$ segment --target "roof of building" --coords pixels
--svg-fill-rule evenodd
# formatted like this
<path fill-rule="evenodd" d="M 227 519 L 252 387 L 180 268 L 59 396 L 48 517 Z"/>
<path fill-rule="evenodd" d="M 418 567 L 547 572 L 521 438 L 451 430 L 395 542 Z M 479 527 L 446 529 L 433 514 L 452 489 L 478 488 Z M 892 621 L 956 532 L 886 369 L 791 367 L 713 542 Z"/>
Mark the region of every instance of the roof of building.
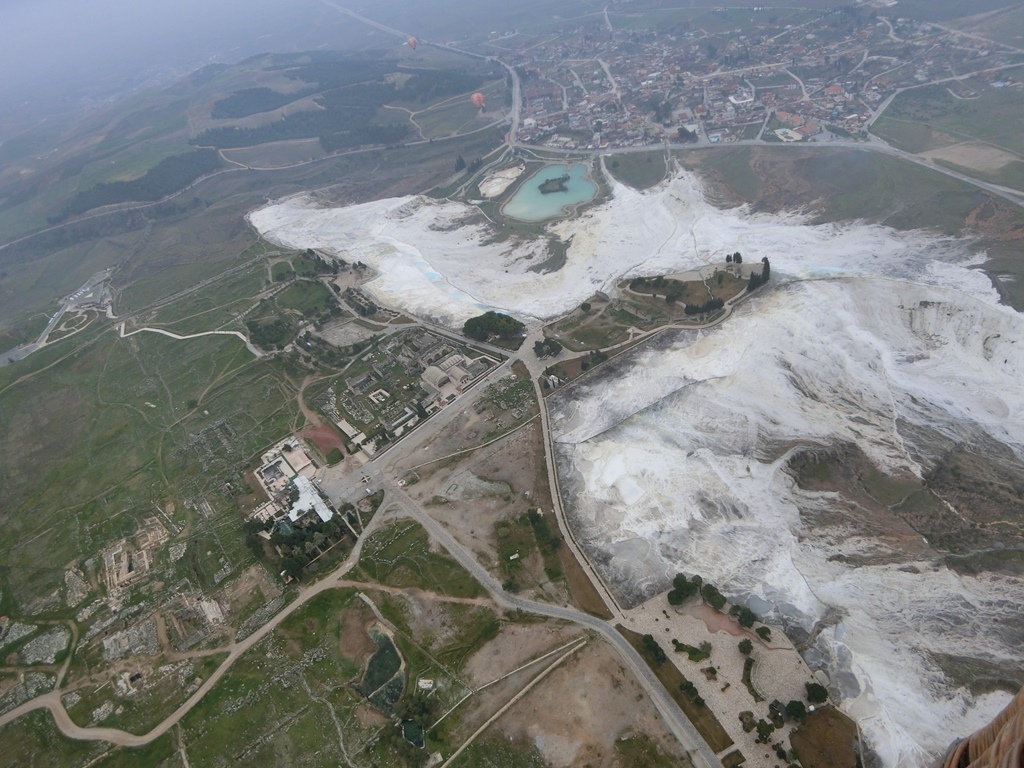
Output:
<path fill-rule="evenodd" d="M 294 483 L 299 492 L 299 498 L 293 505 L 287 517 L 294 523 L 309 512 L 314 510 L 322 522 L 327 522 L 333 517 L 333 513 L 327 506 L 310 480 L 304 476 L 300 475 L 294 478 Z"/>
<path fill-rule="evenodd" d="M 425 370 L 422 375 L 423 380 L 430 386 L 439 390 L 443 385 L 449 381 L 449 375 L 436 366 L 428 366 Z"/>

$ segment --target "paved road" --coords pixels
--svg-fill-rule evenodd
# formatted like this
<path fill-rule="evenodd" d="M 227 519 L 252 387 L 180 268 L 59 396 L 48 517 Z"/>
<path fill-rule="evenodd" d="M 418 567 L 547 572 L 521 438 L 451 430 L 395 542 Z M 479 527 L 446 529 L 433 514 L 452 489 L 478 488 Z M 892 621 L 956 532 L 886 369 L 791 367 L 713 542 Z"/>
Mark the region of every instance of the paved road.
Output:
<path fill-rule="evenodd" d="M 536 602 L 507 593 L 490 574 L 435 521 L 420 508 L 418 504 L 390 481 L 384 480 L 385 502 L 382 509 L 395 507 L 421 524 L 434 539 L 446 549 L 457 562 L 477 579 L 497 603 L 507 609 L 519 610 L 575 623 L 599 634 L 615 649 L 632 670 L 658 709 L 670 730 L 690 753 L 695 765 L 710 768 L 721 765 L 714 753 L 682 712 L 644 661 L 628 642 L 610 623 L 568 606 L 560 606 Z"/>

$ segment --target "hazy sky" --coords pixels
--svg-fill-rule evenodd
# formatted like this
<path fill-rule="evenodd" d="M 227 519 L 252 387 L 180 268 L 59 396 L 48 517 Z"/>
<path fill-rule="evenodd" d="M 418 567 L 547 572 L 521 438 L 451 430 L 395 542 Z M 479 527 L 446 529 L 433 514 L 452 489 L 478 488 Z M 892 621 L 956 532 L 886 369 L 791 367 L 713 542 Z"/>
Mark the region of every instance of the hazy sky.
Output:
<path fill-rule="evenodd" d="M 0 114 L 18 110 L 34 110 L 57 99 L 79 103 L 85 98 L 106 96 L 183 75 L 210 61 L 234 61 L 262 51 L 308 50 L 325 45 L 336 47 L 381 40 L 363 26 L 316 0 L 79 0 L 0 0 Z"/>

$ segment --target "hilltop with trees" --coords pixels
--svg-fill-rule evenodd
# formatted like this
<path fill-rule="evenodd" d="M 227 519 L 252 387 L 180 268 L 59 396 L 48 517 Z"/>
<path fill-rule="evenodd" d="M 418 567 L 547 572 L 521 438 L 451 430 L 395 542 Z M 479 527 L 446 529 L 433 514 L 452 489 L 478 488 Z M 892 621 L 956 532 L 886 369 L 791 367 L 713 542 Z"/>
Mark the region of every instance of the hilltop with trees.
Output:
<path fill-rule="evenodd" d="M 471 318 L 464 323 L 463 330 L 464 335 L 471 339 L 478 341 L 486 341 L 495 338 L 507 341 L 520 338 L 524 335 L 525 327 L 523 323 L 508 315 L 491 311 L 489 311 L 481 315 Z"/>

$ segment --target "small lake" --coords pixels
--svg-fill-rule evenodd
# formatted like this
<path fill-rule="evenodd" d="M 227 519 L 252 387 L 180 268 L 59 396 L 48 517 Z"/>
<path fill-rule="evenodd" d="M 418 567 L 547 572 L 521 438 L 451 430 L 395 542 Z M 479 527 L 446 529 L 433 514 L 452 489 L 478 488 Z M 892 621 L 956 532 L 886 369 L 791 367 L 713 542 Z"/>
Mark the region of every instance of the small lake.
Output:
<path fill-rule="evenodd" d="M 513 196 L 501 209 L 503 215 L 529 222 L 537 222 L 568 214 L 578 205 L 593 199 L 598 191 L 598 185 L 587 177 L 588 167 L 585 163 L 570 164 L 554 164 L 543 167 L 524 181 Z M 566 174 L 570 177 L 566 183 L 566 190 L 545 194 L 540 191 L 540 185 L 548 179 L 556 179 Z"/>

